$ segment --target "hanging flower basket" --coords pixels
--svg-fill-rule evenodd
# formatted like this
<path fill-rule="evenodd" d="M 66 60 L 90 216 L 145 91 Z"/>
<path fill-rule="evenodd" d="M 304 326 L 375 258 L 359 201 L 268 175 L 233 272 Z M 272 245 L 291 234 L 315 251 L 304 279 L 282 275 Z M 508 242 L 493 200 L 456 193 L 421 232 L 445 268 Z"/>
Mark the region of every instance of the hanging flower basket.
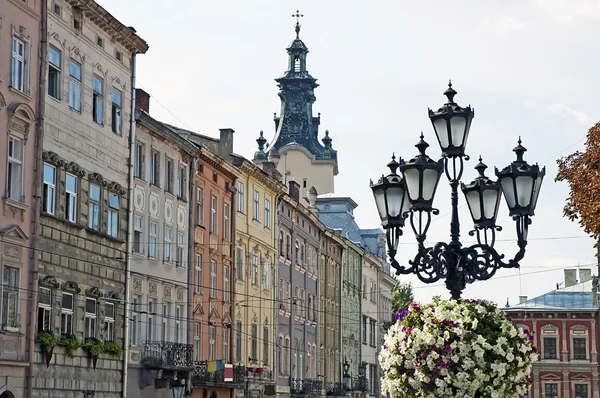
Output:
<path fill-rule="evenodd" d="M 103 341 L 95 338 L 86 338 L 83 348 L 88 351 L 91 357 L 92 361 L 93 368 L 96 369 L 97 361 L 100 354 L 104 353 L 104 346 Z"/>
<path fill-rule="evenodd" d="M 520 329 L 513 325 L 495 305 L 486 301 L 469 300 L 447 301 L 435 298 L 433 303 L 423 306 L 412 302 L 408 309 L 396 315 L 397 321 L 387 332 L 379 359 L 383 372 L 381 381 L 382 393 L 388 393 L 393 398 L 445 398 L 450 397 L 473 398 L 517 398 L 529 391 L 532 365 L 537 359 L 536 349 L 532 346 L 533 337 L 529 331 Z"/>
<path fill-rule="evenodd" d="M 42 350 L 44 353 L 47 367 L 49 367 L 49 364 L 52 358 L 53 353 L 55 345 L 56 345 L 57 341 L 55 334 L 51 331 L 46 330 L 38 333 L 37 335 L 37 339 L 40 343 Z"/>

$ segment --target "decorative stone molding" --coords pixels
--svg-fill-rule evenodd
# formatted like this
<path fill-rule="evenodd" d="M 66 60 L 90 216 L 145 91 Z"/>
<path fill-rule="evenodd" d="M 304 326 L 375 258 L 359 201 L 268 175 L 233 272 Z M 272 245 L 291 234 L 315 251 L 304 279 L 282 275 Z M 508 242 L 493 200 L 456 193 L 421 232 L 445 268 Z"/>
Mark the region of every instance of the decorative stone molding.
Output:
<path fill-rule="evenodd" d="M 125 195 L 127 192 L 127 191 L 122 185 L 117 182 L 109 182 L 107 186 L 108 189 L 115 191 L 121 195 Z"/>
<path fill-rule="evenodd" d="M 178 304 L 183 304 L 184 300 L 184 291 L 179 289 L 177 291 L 177 298 Z"/>
<path fill-rule="evenodd" d="M 95 287 L 91 287 L 85 290 L 86 297 L 87 296 L 98 298 L 101 296 L 101 292 L 99 288 Z"/>
<path fill-rule="evenodd" d="M 62 284 L 62 288 L 65 292 L 66 291 L 74 293 L 79 293 L 81 292 L 81 288 L 79 288 L 78 283 L 74 281 L 66 281 Z"/>
<path fill-rule="evenodd" d="M 149 282 L 149 286 L 148 293 L 149 296 L 157 297 L 157 283 L 155 282 Z"/>
<path fill-rule="evenodd" d="M 108 72 L 108 70 L 103 68 L 101 64 L 99 63 L 92 63 L 92 68 L 94 69 L 105 77 L 107 76 Z"/>
<path fill-rule="evenodd" d="M 58 289 L 60 286 L 60 284 L 54 276 L 49 275 L 40 279 L 39 284 L 40 286 L 50 288 Z"/>
<path fill-rule="evenodd" d="M 121 295 L 117 292 L 113 291 L 109 291 L 104 294 L 104 298 L 111 300 L 120 300 L 122 299 Z"/>
<path fill-rule="evenodd" d="M 172 287 L 167 285 L 164 286 L 164 291 L 163 295 L 165 300 L 169 300 L 169 302 L 172 298 Z"/>
<path fill-rule="evenodd" d="M 65 163 L 63 159 L 57 154 L 55 152 L 49 151 L 44 151 L 43 154 L 43 159 L 44 161 L 53 165 L 57 167 L 62 167 Z"/>
<path fill-rule="evenodd" d="M 65 49 L 66 45 L 66 39 L 62 39 L 62 41 L 58 32 L 50 32 L 49 30 L 49 37 L 50 37 L 55 40 L 59 44 L 62 49 Z"/>
<path fill-rule="evenodd" d="M 99 184 L 103 186 L 105 186 L 109 183 L 108 182 L 100 173 L 89 173 L 88 175 L 88 179 L 90 182 L 94 182 Z"/>
<path fill-rule="evenodd" d="M 133 290 L 135 293 L 139 293 L 141 294 L 143 293 L 142 280 L 137 278 L 133 278 L 133 282 L 132 284 Z"/>
<path fill-rule="evenodd" d="M 69 162 L 69 163 L 65 165 L 65 169 L 68 171 L 81 177 L 85 176 L 86 172 L 80 165 L 75 162 Z"/>

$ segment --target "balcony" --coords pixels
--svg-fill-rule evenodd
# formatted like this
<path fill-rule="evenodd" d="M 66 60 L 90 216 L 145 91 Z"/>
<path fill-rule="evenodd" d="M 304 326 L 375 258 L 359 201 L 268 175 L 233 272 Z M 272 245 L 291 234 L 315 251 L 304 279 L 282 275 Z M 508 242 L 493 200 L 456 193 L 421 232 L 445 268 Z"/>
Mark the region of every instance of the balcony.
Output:
<path fill-rule="evenodd" d="M 147 368 L 153 369 L 174 370 L 190 370 L 193 368 L 192 357 L 192 345 L 180 343 L 160 341 L 144 341 L 141 362 Z"/>
<path fill-rule="evenodd" d="M 245 366 L 233 365 L 233 371 L 232 375 L 226 375 L 225 369 L 219 369 L 209 372 L 208 369 L 208 361 L 195 361 L 191 381 L 193 386 L 198 387 L 205 386 L 231 388 L 243 388 L 246 372 Z"/>
<path fill-rule="evenodd" d="M 344 384 L 339 382 L 335 383 L 336 382 L 331 382 L 327 384 L 326 391 L 326 395 L 331 396 L 341 396 L 345 395 L 346 389 L 345 385 Z"/>
<path fill-rule="evenodd" d="M 370 387 L 368 378 L 365 376 L 359 376 L 357 377 L 344 377 L 344 382 L 346 391 L 365 392 L 369 391 Z"/>
<path fill-rule="evenodd" d="M 322 381 L 317 379 L 303 379 L 293 378 L 291 382 L 291 394 L 307 395 L 311 395 L 320 394 L 322 387 Z"/>

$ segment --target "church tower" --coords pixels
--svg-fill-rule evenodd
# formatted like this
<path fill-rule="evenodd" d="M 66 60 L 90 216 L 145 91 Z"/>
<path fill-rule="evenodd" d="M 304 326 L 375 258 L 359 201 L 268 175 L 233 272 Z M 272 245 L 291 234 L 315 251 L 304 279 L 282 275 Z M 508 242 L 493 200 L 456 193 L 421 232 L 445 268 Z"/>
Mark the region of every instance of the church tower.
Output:
<path fill-rule="evenodd" d="M 270 144 L 265 149 L 266 140 L 261 132 L 258 140 L 259 150 L 255 153 L 254 162 L 274 164 L 286 185 L 293 180 L 299 183 L 302 197 L 307 197 L 308 191 L 313 185 L 319 194 L 334 193 L 334 176 L 338 174 L 337 153 L 332 147 L 332 141 L 327 130 L 319 143 L 319 136 L 320 114 L 314 117 L 312 106 L 316 99 L 314 89 L 318 87 L 317 80 L 308 73 L 307 66 L 307 59 L 308 49 L 300 37 L 300 28 L 299 19 L 302 15 L 297 12 L 294 16 L 298 19 L 295 26 L 296 37 L 287 48 L 288 58 L 288 68 L 284 75 L 276 80 L 280 89 L 279 94 L 281 105 L 280 115 L 274 114 L 275 134 Z"/>

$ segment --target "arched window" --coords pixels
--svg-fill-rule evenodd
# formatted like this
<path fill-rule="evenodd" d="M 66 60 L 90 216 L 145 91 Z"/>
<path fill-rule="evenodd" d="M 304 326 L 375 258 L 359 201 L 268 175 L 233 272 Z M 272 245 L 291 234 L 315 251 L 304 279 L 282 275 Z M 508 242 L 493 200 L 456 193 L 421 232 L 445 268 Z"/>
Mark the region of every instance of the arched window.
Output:
<path fill-rule="evenodd" d="M 291 258 L 292 249 L 291 246 L 291 238 L 290 234 L 287 234 L 286 239 L 286 257 L 289 261 Z"/>
<path fill-rule="evenodd" d="M 289 336 L 286 336 L 284 342 L 284 347 L 283 351 L 284 357 L 284 362 L 283 367 L 284 371 L 283 374 L 285 375 L 289 375 L 290 354 L 290 340 Z"/>
<path fill-rule="evenodd" d="M 284 247 L 284 233 L 281 229 L 280 231 L 279 238 L 279 248 L 280 256 L 285 256 Z"/>
<path fill-rule="evenodd" d="M 299 263 L 301 262 L 300 255 L 300 245 L 297 239 L 295 242 L 295 259 L 297 263 Z"/>
<path fill-rule="evenodd" d="M 294 72 L 300 72 L 301 70 L 301 61 L 299 56 L 295 56 L 294 59 Z"/>

